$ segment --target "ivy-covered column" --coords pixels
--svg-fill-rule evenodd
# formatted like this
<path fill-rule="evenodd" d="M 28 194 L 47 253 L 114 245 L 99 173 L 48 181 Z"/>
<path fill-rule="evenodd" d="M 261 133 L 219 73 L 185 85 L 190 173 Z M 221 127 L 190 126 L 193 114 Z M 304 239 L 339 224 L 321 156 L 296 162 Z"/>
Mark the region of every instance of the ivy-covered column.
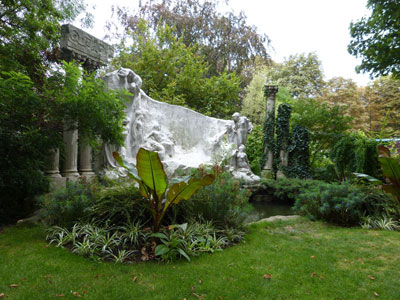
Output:
<path fill-rule="evenodd" d="M 267 99 L 266 108 L 266 113 L 264 127 L 264 131 L 263 142 L 264 148 L 263 155 L 261 161 L 261 173 L 262 177 L 270 178 L 274 178 L 273 169 L 274 145 L 275 119 L 275 101 L 276 95 L 278 91 L 278 86 L 274 85 L 265 85 L 265 95 Z"/>
<path fill-rule="evenodd" d="M 290 137 L 290 127 L 289 123 L 290 121 L 291 109 L 290 105 L 284 103 L 284 104 L 279 105 L 278 110 L 278 114 L 276 124 L 276 153 L 275 157 L 278 161 L 277 162 L 277 178 L 284 178 L 287 170 L 288 164 L 288 149 Z"/>

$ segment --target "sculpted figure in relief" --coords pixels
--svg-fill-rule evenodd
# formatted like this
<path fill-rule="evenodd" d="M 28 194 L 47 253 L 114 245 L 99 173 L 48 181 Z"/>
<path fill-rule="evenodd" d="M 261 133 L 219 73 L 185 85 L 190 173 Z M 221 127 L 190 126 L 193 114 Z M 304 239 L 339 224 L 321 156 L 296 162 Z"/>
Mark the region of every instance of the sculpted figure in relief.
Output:
<path fill-rule="evenodd" d="M 243 116 L 242 116 L 237 112 L 235 112 L 232 116 L 234 123 L 233 131 L 231 140 L 239 147 L 241 145 L 246 143 L 248 135 L 252 132 L 253 128 L 252 124 L 247 117 Z"/>

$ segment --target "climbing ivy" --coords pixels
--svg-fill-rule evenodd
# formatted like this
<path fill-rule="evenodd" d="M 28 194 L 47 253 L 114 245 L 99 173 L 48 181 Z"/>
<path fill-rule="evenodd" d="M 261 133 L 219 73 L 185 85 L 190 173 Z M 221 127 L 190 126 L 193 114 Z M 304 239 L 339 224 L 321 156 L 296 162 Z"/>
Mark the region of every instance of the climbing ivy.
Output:
<path fill-rule="evenodd" d="M 286 173 L 287 166 L 284 166 L 281 161 L 280 152 L 283 151 L 287 153 L 290 139 L 290 125 L 289 125 L 291 113 L 291 106 L 285 103 L 278 106 L 278 114 L 276 122 L 276 138 L 274 158 L 274 165 L 276 170 L 280 170 Z"/>
<path fill-rule="evenodd" d="M 288 148 L 289 154 L 289 165 L 287 171 L 288 177 L 303 178 L 311 178 L 310 160 L 309 147 L 309 133 L 307 129 L 297 124 L 292 131 L 292 138 L 290 144 Z"/>
<path fill-rule="evenodd" d="M 264 151 L 260 160 L 260 167 L 262 171 L 267 161 L 269 151 L 275 152 L 274 151 L 275 145 L 274 145 L 275 123 L 275 118 L 274 111 L 273 111 L 266 114 L 264 125 L 263 146 Z"/>

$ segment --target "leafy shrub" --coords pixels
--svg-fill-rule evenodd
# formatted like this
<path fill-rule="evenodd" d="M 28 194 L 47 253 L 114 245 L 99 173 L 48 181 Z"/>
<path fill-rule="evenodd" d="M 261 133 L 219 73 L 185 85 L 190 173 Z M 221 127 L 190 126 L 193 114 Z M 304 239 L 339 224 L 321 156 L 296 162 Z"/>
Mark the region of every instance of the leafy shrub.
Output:
<path fill-rule="evenodd" d="M 365 215 L 380 219 L 386 217 L 388 218 L 399 219 L 400 215 L 400 203 L 394 198 L 390 195 L 379 189 L 372 187 L 360 187 L 360 191 L 364 196 L 364 204 L 363 208 Z"/>
<path fill-rule="evenodd" d="M 260 182 L 261 187 L 258 193 L 268 195 L 272 197 L 279 202 L 290 203 L 294 203 L 297 197 L 303 190 L 307 190 L 313 186 L 323 184 L 323 182 L 309 179 L 282 178 L 277 180 L 271 179 L 266 179 L 262 178 Z"/>
<path fill-rule="evenodd" d="M 263 130 L 262 126 L 258 125 L 255 125 L 252 132 L 251 133 L 248 137 L 246 144 L 246 154 L 247 154 L 250 166 L 253 173 L 259 175 L 261 174 L 260 160 L 263 153 Z"/>
<path fill-rule="evenodd" d="M 364 195 L 356 188 L 347 184 L 340 185 L 336 184 L 323 184 L 316 186 L 312 186 L 308 189 L 302 191 L 297 198 L 293 209 L 299 214 L 307 216 L 311 219 L 317 220 L 318 219 L 326 221 L 334 224 L 346 226 L 351 226 L 359 224 L 364 213 L 363 209 L 364 199 Z"/>
<path fill-rule="evenodd" d="M 380 177 L 381 175 L 378 159 L 378 143 L 375 141 L 367 138 L 361 134 L 342 134 L 336 141 L 330 152 L 330 157 L 334 163 L 338 178 L 342 181 L 347 179 L 349 173 L 353 172 L 364 173 L 376 177 Z"/>
<path fill-rule="evenodd" d="M 191 221 L 192 219 L 199 220 L 212 221 L 218 228 L 229 227 L 237 228 L 242 226 L 244 221 L 251 209 L 251 205 L 247 202 L 250 195 L 249 191 L 240 187 L 240 183 L 229 174 L 224 172 L 217 177 L 213 184 L 204 187 L 191 197 L 191 201 L 183 201 L 178 204 L 174 213 L 178 223 L 183 223 Z"/>
<path fill-rule="evenodd" d="M 118 184 L 108 187 L 102 187 L 96 191 L 93 203 L 89 210 L 89 217 L 102 222 L 107 222 L 114 225 L 120 225 L 128 223 L 135 220 L 141 220 L 144 222 L 151 219 L 151 215 L 146 209 L 146 205 L 138 189 L 132 184 L 129 185 L 125 184 Z"/>
<path fill-rule="evenodd" d="M 84 185 L 78 182 L 67 182 L 66 187 L 58 190 L 56 192 L 42 196 L 39 201 L 41 206 L 40 217 L 49 225 L 56 225 L 70 228 L 81 219 L 88 216 L 89 209 L 93 203 L 93 193 L 89 185 Z"/>

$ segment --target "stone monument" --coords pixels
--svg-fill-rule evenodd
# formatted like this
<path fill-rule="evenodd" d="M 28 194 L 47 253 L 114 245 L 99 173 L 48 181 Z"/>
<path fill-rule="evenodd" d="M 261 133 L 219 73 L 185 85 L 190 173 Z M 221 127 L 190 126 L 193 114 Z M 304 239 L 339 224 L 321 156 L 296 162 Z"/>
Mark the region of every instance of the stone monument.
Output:
<path fill-rule="evenodd" d="M 104 78 L 106 85 L 109 89 L 128 89 L 133 95 L 125 110 L 127 117 L 125 131 L 125 146 L 118 150 L 129 163 L 136 164 L 136 154 L 141 146 L 149 150 L 158 152 L 168 176 L 175 174 L 177 170 L 185 170 L 191 168 L 196 168 L 200 165 L 211 165 L 215 163 L 220 164 L 224 161 L 228 162 L 228 168 L 235 177 L 254 182 L 260 179 L 251 172 L 244 149 L 248 134 L 252 131 L 253 127 L 249 119 L 236 113 L 232 116 L 234 120 L 224 120 L 206 116 L 187 108 L 153 100 L 140 89 L 142 82 L 139 76 L 131 70 L 122 68 L 108 74 Z M 107 176 L 115 177 L 122 173 L 116 164 L 111 154 L 114 147 L 110 145 L 104 145 L 104 166 L 109 169 L 105 171 Z"/>

